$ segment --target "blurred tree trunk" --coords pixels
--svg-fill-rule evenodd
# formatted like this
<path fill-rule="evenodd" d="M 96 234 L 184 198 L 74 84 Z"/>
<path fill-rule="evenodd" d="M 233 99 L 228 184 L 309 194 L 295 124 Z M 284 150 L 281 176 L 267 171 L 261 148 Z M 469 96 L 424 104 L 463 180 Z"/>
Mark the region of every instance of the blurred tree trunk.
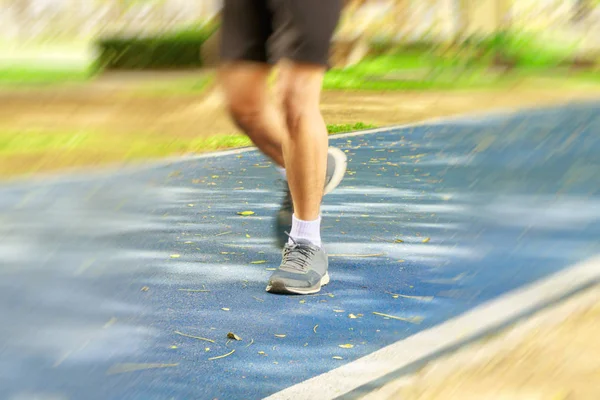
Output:
<path fill-rule="evenodd" d="M 573 23 L 581 23 L 585 21 L 591 12 L 593 7 L 591 0 L 577 0 L 574 7 L 572 19 Z"/>
<path fill-rule="evenodd" d="M 204 66 L 211 68 L 217 67 L 220 63 L 220 54 L 221 32 L 221 28 L 219 28 L 213 34 L 202 46 L 200 50 Z M 211 25 L 216 24 L 222 17 L 222 11 L 220 8 L 219 11 L 210 17 L 204 23 L 210 26 Z"/>
<path fill-rule="evenodd" d="M 497 10 L 498 20 L 498 28 L 501 30 L 506 30 L 510 28 L 511 24 L 511 18 L 512 0 L 497 0 L 497 6 L 498 12 Z"/>
<path fill-rule="evenodd" d="M 395 0 L 394 3 L 394 10 L 393 8 L 394 20 L 396 24 L 395 30 L 396 36 L 407 34 L 406 30 L 410 27 L 408 25 L 411 18 L 410 0 Z"/>
<path fill-rule="evenodd" d="M 110 0 L 109 3 L 109 11 L 107 17 L 105 29 L 109 31 L 112 31 L 118 28 L 122 19 L 126 12 L 126 6 L 123 0 Z"/>
<path fill-rule="evenodd" d="M 508 28 L 510 24 L 509 14 L 512 6 L 512 0 L 457 0 L 460 18 L 460 36 L 469 35 L 477 32 L 483 34 L 491 34 Z"/>
<path fill-rule="evenodd" d="M 458 11 L 458 27 L 455 39 L 459 41 L 467 36 L 470 24 L 470 4 L 469 0 L 456 0 L 456 7 Z"/>
<path fill-rule="evenodd" d="M 17 36 L 19 40 L 26 40 L 28 37 L 28 33 L 31 27 L 31 12 L 32 0 L 13 0 L 13 4 L 14 10 L 15 20 L 18 26 Z"/>
<path fill-rule="evenodd" d="M 356 10 L 366 4 L 369 0 L 344 0 L 343 2 L 344 12 L 348 12 L 352 13 L 357 11 Z"/>
<path fill-rule="evenodd" d="M 337 36 L 335 37 L 332 45 L 330 61 L 334 67 L 345 67 L 366 55 L 364 51 L 365 41 L 364 32 L 357 32 L 352 28 L 353 18 L 362 6 L 369 2 L 369 0 L 343 0 L 343 9 Z"/>

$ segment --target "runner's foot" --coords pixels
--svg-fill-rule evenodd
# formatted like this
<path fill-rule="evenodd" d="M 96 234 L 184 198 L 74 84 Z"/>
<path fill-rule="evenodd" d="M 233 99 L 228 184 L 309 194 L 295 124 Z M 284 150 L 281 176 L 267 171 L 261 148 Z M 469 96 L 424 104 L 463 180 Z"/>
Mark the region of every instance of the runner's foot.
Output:
<path fill-rule="evenodd" d="M 331 146 L 328 150 L 328 158 L 324 194 L 325 195 L 333 191 L 341 182 L 345 175 L 347 167 L 347 156 L 339 149 Z M 288 237 L 286 233 L 291 231 L 293 208 L 293 204 L 290 190 L 286 183 L 285 196 L 281 207 L 277 215 L 276 226 L 276 235 L 279 247 L 283 248 L 288 241 Z"/>
<path fill-rule="evenodd" d="M 292 237 L 292 244 L 286 244 L 283 251 L 283 260 L 278 270 L 274 272 L 270 278 L 266 291 L 275 294 L 313 294 L 319 292 L 323 286 L 329 283 L 328 264 L 328 256 L 322 248 L 313 245 L 308 241 L 299 239 L 295 241 Z"/>

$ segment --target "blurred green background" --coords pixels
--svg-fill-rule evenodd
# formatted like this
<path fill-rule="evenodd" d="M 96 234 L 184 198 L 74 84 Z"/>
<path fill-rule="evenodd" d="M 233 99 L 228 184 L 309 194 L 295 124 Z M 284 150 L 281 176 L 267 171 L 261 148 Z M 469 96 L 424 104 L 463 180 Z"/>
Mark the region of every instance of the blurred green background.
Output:
<path fill-rule="evenodd" d="M 60 168 L 128 161 L 251 145 L 228 121 L 222 110 L 214 73 L 218 63 L 221 1 L 157 0 L 0 0 L 0 100 L 6 105 L 0 112 L 0 176 L 6 177 Z M 596 96 L 600 87 L 600 0 L 348 0 L 332 47 L 332 68 L 325 77 L 324 111 L 331 134 L 498 106 L 523 106 L 540 105 L 549 99 Z"/>

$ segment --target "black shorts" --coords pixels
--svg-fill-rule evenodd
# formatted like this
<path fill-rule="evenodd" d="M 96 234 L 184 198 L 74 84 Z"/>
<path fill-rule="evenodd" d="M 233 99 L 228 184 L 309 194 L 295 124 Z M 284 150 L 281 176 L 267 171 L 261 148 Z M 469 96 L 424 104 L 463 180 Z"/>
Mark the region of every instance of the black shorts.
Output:
<path fill-rule="evenodd" d="M 224 0 L 221 48 L 221 60 L 226 61 L 248 61 L 268 63 L 274 63 L 283 58 L 298 62 L 328 66 L 330 43 L 340 17 L 342 6 L 342 0 Z"/>

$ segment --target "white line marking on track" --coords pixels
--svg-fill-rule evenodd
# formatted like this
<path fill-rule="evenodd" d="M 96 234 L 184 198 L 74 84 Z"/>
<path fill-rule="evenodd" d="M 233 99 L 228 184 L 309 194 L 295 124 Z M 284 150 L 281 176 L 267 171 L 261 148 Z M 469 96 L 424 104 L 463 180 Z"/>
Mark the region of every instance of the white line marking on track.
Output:
<path fill-rule="evenodd" d="M 270 400 L 334 399 L 401 369 L 472 337 L 478 337 L 481 333 L 501 327 L 527 313 L 541 309 L 546 305 L 556 302 L 573 292 L 600 281 L 600 255 L 506 294 L 479 306 L 461 315 L 381 349 L 357 360 L 283 390 L 266 398 Z"/>

